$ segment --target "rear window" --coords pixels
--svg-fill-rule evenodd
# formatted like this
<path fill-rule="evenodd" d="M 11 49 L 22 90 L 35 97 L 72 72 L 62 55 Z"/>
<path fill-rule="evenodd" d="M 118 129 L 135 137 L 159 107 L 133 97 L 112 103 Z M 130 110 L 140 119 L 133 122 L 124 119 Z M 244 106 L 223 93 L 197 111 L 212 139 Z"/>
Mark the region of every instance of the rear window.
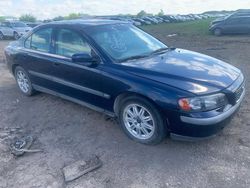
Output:
<path fill-rule="evenodd" d="M 25 23 L 21 22 L 14 22 L 10 24 L 14 27 L 27 27 L 27 25 Z"/>
<path fill-rule="evenodd" d="M 250 22 L 250 17 L 233 17 L 227 20 L 227 24 L 249 24 Z"/>
<path fill-rule="evenodd" d="M 44 52 L 49 52 L 50 50 L 50 45 L 52 30 L 52 28 L 47 28 L 39 30 L 33 34 L 27 39 L 26 39 L 25 43 L 25 47 L 30 49 L 39 51 Z"/>

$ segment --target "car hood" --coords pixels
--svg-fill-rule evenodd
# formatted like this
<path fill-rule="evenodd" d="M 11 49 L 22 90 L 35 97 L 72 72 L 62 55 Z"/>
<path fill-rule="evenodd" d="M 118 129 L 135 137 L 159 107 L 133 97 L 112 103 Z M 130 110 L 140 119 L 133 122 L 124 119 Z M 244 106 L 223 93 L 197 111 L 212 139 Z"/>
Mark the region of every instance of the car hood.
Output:
<path fill-rule="evenodd" d="M 211 22 L 212 25 L 215 24 L 223 22 L 226 18 L 224 17 L 220 17 L 222 18 L 218 18 Z"/>
<path fill-rule="evenodd" d="M 138 76 L 153 80 L 162 83 L 181 89 L 191 92 L 195 94 L 203 94 L 215 92 L 219 91 L 227 87 L 233 83 L 241 73 L 241 71 L 233 66 L 216 59 L 209 56 L 194 52 L 186 50 L 180 49 L 174 49 L 160 55 L 156 55 L 152 57 L 148 58 L 133 60 L 122 63 L 122 65 L 127 66 L 127 71 Z"/>
<path fill-rule="evenodd" d="M 219 24 L 223 22 L 223 20 L 219 20 L 221 21 L 215 21 L 211 22 L 210 26 L 211 25 Z"/>

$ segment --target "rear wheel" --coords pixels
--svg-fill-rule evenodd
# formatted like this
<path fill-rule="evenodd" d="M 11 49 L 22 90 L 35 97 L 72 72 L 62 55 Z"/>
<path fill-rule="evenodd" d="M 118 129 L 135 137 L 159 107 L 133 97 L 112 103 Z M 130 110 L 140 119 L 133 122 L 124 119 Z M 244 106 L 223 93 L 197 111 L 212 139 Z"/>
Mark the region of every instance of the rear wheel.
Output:
<path fill-rule="evenodd" d="M 18 86 L 21 92 L 25 95 L 30 96 L 34 94 L 35 92 L 35 90 L 33 88 L 29 77 L 28 74 L 22 67 L 19 66 L 15 68 L 15 78 Z"/>
<path fill-rule="evenodd" d="M 219 36 L 223 35 L 222 34 L 222 32 L 220 28 L 216 28 L 214 31 L 214 35 Z"/>
<path fill-rule="evenodd" d="M 122 127 L 127 136 L 136 141 L 140 143 L 147 144 L 156 144 L 161 142 L 165 138 L 166 134 L 166 128 L 163 120 L 159 112 L 156 107 L 144 98 L 131 96 L 124 99 L 121 103 L 119 113 L 119 120 Z"/>

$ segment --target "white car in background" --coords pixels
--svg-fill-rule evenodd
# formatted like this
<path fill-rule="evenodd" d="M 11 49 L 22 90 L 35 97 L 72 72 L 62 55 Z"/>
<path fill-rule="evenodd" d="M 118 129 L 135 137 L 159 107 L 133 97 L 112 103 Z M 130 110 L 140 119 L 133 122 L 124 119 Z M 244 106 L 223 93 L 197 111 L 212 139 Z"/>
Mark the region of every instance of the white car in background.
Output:
<path fill-rule="evenodd" d="M 5 21 L 1 23 L 0 24 L 0 40 L 1 40 L 5 37 L 12 37 L 17 40 L 18 39 L 27 32 L 31 30 L 31 27 L 27 26 L 25 23 L 18 21 Z"/>

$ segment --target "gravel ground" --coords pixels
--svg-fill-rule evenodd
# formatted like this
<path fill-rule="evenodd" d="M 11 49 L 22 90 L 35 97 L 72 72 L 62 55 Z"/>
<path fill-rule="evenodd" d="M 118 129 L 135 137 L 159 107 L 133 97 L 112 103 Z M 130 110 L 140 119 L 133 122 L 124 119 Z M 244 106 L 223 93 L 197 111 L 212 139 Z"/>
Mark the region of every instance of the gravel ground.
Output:
<path fill-rule="evenodd" d="M 62 99 L 46 94 L 39 94 L 33 97 L 25 97 L 18 91 L 13 78 L 7 70 L 3 60 L 3 49 L 9 41 L 0 41 L 0 60 L 0 163 L 0 188 L 22 187 L 35 188 L 64 188 L 102 187 L 113 188 L 134 187 L 166 188 L 186 187 L 199 188 L 208 187 L 231 188 L 250 187 L 250 118 L 248 106 L 250 99 L 247 95 L 240 110 L 227 127 L 214 138 L 199 142 L 186 142 L 174 141 L 168 138 L 161 144 L 154 146 L 141 145 L 130 140 L 123 134 L 116 122 L 97 112 Z M 210 36 L 206 38 L 197 36 L 188 37 L 182 36 L 168 37 L 156 31 L 149 31 L 170 45 L 193 50 L 207 54 L 229 62 L 242 70 L 246 76 L 250 75 L 249 61 L 250 57 L 250 36 L 238 37 L 216 37 Z M 98 155 L 104 164 L 101 168 L 82 177 L 70 183 L 65 184 L 62 172 L 64 166 L 81 159 L 85 159 L 91 155 Z M 31 148 L 44 149 L 44 152 L 28 154 L 18 158 L 13 157 L 10 153 L 8 145 L 15 136 L 27 135 L 32 134 L 36 139 Z M 249 79 L 247 76 L 247 84 Z"/>

